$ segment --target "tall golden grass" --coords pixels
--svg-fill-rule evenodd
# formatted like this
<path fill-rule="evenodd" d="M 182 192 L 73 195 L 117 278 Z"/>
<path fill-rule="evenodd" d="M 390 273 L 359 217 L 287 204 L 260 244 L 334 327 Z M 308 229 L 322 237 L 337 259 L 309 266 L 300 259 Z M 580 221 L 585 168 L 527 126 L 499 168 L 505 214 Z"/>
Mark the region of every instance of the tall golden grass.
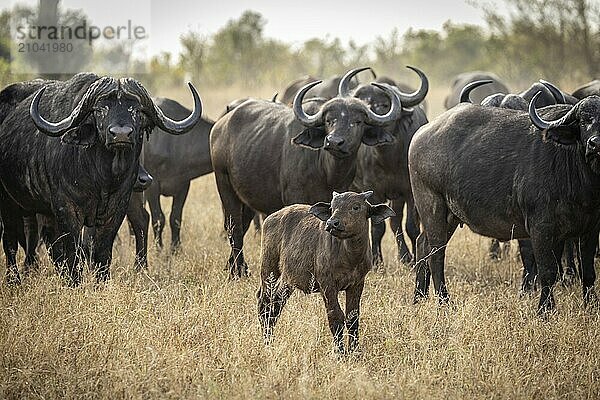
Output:
<path fill-rule="evenodd" d="M 385 270 L 369 273 L 362 302 L 360 352 L 342 360 L 332 353 L 331 339 L 321 298 L 317 295 L 293 294 L 276 327 L 274 343 L 264 347 L 258 322 L 255 294 L 258 284 L 259 235 L 251 230 L 246 237 L 246 253 L 252 274 L 251 278 L 231 283 L 224 268 L 230 250 L 222 229 L 222 214 L 212 174 L 194 181 L 184 214 L 182 250 L 176 256 L 151 248 L 147 273 L 133 273 L 133 245 L 124 228 L 115 247 L 111 281 L 97 286 L 90 272 L 79 289 L 65 287 L 47 261 L 19 287 L 0 286 L 0 398 L 139 398 L 148 399 L 213 398 L 442 399 L 538 398 L 600 399 L 600 313 L 583 307 L 579 286 L 557 288 L 558 311 L 545 322 L 536 316 L 537 296 L 519 298 L 518 293 L 522 266 L 515 253 L 499 263 L 487 258 L 488 240 L 461 229 L 450 242 L 447 252 L 447 276 L 453 304 L 440 308 L 433 299 L 417 306 L 411 305 L 415 274 L 394 260 L 395 247 L 389 233 L 384 239 Z"/>

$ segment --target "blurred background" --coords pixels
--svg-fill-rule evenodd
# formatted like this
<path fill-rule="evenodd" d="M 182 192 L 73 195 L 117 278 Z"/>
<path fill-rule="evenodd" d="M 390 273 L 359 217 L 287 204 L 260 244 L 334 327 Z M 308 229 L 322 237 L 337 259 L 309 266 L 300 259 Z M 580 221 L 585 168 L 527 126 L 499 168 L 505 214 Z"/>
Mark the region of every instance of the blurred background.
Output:
<path fill-rule="evenodd" d="M 377 73 L 416 85 L 416 77 L 403 66 L 413 65 L 425 70 L 433 85 L 429 98 L 432 116 L 442 111 L 442 98 L 448 92 L 454 76 L 464 71 L 483 70 L 494 72 L 515 91 L 522 90 L 539 78 L 546 78 L 567 91 L 600 76 L 600 0 L 525 0 L 465 1 L 461 0 L 405 2 L 384 0 L 364 2 L 339 0 L 291 2 L 264 0 L 250 3 L 240 0 L 205 2 L 143 0 L 134 2 L 75 0 L 0 0 L 0 84 L 39 77 L 63 79 L 78 71 L 91 71 L 101 74 L 137 77 L 154 95 L 170 97 L 187 104 L 190 100 L 183 83 L 189 79 L 197 85 L 205 101 L 207 115 L 216 119 L 228 102 L 236 98 L 249 96 L 271 98 L 274 92 L 282 92 L 288 82 L 305 75 L 327 77 L 357 66 L 372 66 Z M 48 52 L 18 51 L 18 44 L 41 40 L 20 37 L 18 28 L 57 25 L 62 27 L 95 26 L 100 28 L 124 26 L 128 23 L 144 28 L 144 36 L 107 40 L 104 36 L 95 40 L 73 40 L 71 52 L 53 55 Z"/>

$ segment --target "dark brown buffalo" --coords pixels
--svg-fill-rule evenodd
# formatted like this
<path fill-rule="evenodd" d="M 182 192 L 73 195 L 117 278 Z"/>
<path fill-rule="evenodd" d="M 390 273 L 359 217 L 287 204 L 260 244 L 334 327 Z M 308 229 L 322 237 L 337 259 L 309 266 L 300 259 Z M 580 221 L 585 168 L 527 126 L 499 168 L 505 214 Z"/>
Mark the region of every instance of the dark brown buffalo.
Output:
<path fill-rule="evenodd" d="M 409 166 L 415 201 L 423 227 L 417 243 L 417 271 L 415 302 L 427 295 L 430 275 L 433 279 L 436 294 L 443 303 L 449 298 L 444 275 L 444 261 L 446 246 L 459 224 L 465 224 L 478 234 L 503 240 L 530 238 L 538 267 L 541 292 L 538 310 L 543 313 L 554 308 L 553 287 L 557 279 L 558 261 L 564 241 L 579 238 L 581 251 L 583 295 L 586 303 L 595 299 L 594 288 L 595 274 L 593 262 L 600 227 L 600 104 L 600 97 L 590 96 L 573 105 L 560 105 L 545 107 L 540 118 L 535 107 L 535 96 L 527 112 L 468 104 L 462 104 L 444 113 L 417 132 L 409 150 Z"/>
<path fill-rule="evenodd" d="M 292 108 L 267 101 L 251 100 L 245 102 L 216 122 L 212 130 L 210 139 L 212 163 L 223 208 L 226 228 L 230 234 L 231 254 L 227 263 L 232 278 L 248 273 L 242 250 L 244 235 L 255 213 L 271 214 L 287 205 L 297 203 L 312 203 L 327 200 L 333 190 L 345 191 L 355 178 L 357 153 L 360 145 L 376 146 L 392 142 L 394 138 L 381 127 L 398 118 L 400 111 L 400 101 L 393 91 L 376 83 L 386 91 L 392 100 L 392 107 L 386 115 L 375 114 L 362 100 L 349 96 L 338 96 L 322 104 L 315 114 L 309 115 L 301 108 L 305 93 L 320 82 L 314 82 L 304 87 L 297 95 Z M 356 69 L 346 75 L 346 79 L 365 69 Z"/>

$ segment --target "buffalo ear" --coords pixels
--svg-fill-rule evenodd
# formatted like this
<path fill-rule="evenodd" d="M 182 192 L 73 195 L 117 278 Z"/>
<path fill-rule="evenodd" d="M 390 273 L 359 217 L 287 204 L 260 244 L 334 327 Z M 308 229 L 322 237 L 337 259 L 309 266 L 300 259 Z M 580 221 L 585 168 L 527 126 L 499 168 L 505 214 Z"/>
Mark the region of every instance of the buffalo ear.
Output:
<path fill-rule="evenodd" d="M 312 149 L 320 149 L 324 144 L 324 140 L 326 133 L 323 127 L 307 127 L 298 135 L 291 140 L 294 144 Z"/>
<path fill-rule="evenodd" d="M 331 211 L 330 204 L 328 203 L 323 202 L 319 202 L 310 207 L 310 208 L 308 212 L 323 221 L 327 221 L 331 216 Z"/>
<path fill-rule="evenodd" d="M 372 146 L 376 146 L 380 145 L 389 144 L 394 141 L 394 137 L 386 131 L 380 126 L 367 126 L 363 134 L 362 141 L 365 145 Z"/>
<path fill-rule="evenodd" d="M 579 125 L 576 123 L 565 126 L 561 126 L 556 128 L 546 129 L 542 132 L 544 140 L 552 141 L 560 145 L 566 146 L 570 146 L 575 145 L 580 137 Z"/>
<path fill-rule="evenodd" d="M 96 143 L 97 139 L 97 133 L 96 128 L 93 124 L 89 123 L 86 123 L 70 129 L 62 135 L 61 140 L 62 143 L 65 144 L 83 146 L 90 146 Z"/>
<path fill-rule="evenodd" d="M 396 216 L 395 212 L 391 208 L 385 204 L 379 204 L 375 205 L 371 205 L 369 211 L 369 216 L 374 224 L 378 224 L 383 222 L 386 218 Z"/>

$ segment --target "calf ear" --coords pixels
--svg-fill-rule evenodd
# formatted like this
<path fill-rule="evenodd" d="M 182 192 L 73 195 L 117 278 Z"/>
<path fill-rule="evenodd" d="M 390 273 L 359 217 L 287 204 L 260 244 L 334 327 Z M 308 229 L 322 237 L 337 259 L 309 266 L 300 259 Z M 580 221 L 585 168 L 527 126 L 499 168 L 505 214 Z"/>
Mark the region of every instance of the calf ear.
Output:
<path fill-rule="evenodd" d="M 326 134 L 324 128 L 320 127 L 307 127 L 298 135 L 291 140 L 294 144 L 312 149 L 318 149 L 323 147 L 324 143 L 324 139 Z"/>
<path fill-rule="evenodd" d="M 331 204 L 323 202 L 319 202 L 310 207 L 309 212 L 311 214 L 323 221 L 327 221 L 331 216 L 331 212 L 330 205 Z"/>
<path fill-rule="evenodd" d="M 576 123 L 568 125 L 550 129 L 546 129 L 542 132 L 544 140 L 548 140 L 556 143 L 560 145 L 567 146 L 575 145 L 580 137 L 579 125 Z"/>
<path fill-rule="evenodd" d="M 382 128 L 383 127 L 376 126 L 367 126 L 363 134 L 362 141 L 365 145 L 372 146 L 376 146 L 380 145 L 389 144 L 394 141 L 394 137 Z"/>
<path fill-rule="evenodd" d="M 390 207 L 385 204 L 379 204 L 377 205 L 371 205 L 370 207 L 369 216 L 374 224 L 378 224 L 384 221 L 386 218 L 391 217 L 396 215 L 394 211 Z"/>
<path fill-rule="evenodd" d="M 86 123 L 70 129 L 62 135 L 61 142 L 65 144 L 83 146 L 90 146 L 96 143 L 97 139 L 97 133 L 96 128 L 92 123 Z"/>

